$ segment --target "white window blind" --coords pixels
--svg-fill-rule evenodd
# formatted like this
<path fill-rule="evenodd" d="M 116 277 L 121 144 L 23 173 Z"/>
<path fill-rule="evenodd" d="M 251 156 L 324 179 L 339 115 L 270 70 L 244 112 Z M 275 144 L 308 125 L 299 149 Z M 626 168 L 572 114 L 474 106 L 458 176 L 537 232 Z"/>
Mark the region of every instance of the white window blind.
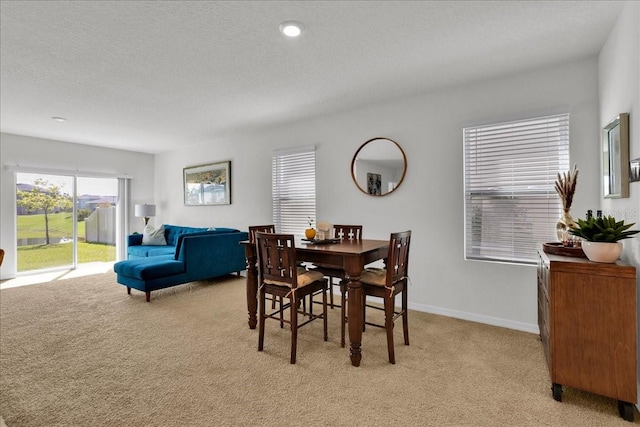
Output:
<path fill-rule="evenodd" d="M 465 173 L 465 259 L 512 262 L 532 264 L 536 262 L 536 244 L 540 242 L 557 241 L 555 226 L 562 212 L 562 206 L 554 187 L 558 172 L 566 172 L 569 167 L 569 114 L 558 115 L 464 129 Z"/>
<path fill-rule="evenodd" d="M 274 151 L 272 161 L 273 220 L 277 233 L 304 234 L 304 230 L 309 226 L 308 221 L 309 217 L 315 220 L 316 216 L 316 162 L 315 147 L 304 147 L 295 149 Z"/>

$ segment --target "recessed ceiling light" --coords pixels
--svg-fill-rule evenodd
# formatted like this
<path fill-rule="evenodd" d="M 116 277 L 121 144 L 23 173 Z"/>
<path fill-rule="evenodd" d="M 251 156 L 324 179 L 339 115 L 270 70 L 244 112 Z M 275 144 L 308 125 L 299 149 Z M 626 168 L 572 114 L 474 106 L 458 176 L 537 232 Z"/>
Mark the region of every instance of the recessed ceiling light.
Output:
<path fill-rule="evenodd" d="M 302 30 L 302 26 L 300 23 L 293 21 L 286 21 L 279 25 L 280 30 L 285 36 L 293 38 L 297 37 L 301 34 Z"/>
<path fill-rule="evenodd" d="M 65 122 L 67 119 L 63 117 L 59 117 L 55 116 L 53 117 L 51 117 L 51 119 L 56 121 L 59 122 Z"/>

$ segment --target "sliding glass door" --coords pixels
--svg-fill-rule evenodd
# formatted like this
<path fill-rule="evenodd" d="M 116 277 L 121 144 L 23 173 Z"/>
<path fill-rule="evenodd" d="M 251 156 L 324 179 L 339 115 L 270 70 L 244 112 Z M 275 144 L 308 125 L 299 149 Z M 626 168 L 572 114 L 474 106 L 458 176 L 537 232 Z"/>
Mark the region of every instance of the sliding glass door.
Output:
<path fill-rule="evenodd" d="M 78 177 L 77 182 L 76 200 L 77 224 L 78 228 L 77 241 L 78 263 L 83 263 L 116 260 L 116 208 L 118 187 L 117 179 Z"/>
<path fill-rule="evenodd" d="M 74 177 L 75 176 L 28 173 L 16 173 L 17 272 L 21 273 L 36 270 L 64 268 L 75 268 L 77 264 L 99 261 L 115 261 L 116 221 L 117 179 Z"/>

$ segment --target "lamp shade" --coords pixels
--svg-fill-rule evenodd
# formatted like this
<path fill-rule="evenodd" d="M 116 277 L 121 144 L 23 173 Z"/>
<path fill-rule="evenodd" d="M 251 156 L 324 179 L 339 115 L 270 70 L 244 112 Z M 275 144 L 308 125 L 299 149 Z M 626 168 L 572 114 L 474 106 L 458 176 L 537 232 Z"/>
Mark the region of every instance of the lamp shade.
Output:
<path fill-rule="evenodd" d="M 135 217 L 154 217 L 156 213 L 156 207 L 155 205 L 145 204 L 136 204 L 135 207 Z"/>

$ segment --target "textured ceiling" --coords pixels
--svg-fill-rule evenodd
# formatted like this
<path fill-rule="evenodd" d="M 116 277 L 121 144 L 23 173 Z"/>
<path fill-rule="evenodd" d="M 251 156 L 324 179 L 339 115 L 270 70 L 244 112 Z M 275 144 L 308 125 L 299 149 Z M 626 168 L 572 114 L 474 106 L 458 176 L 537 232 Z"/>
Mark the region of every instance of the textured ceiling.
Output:
<path fill-rule="evenodd" d="M 202 1 L 0 1 L 0 102 L 0 128 L 4 132 L 152 153 L 158 153 L 227 136 L 248 127 L 255 128 L 343 110 L 419 92 L 598 54 L 622 8 L 623 2 L 597 1 L 449 1 L 376 1 L 224 2 Z M 306 30 L 299 39 L 284 39 L 277 27 L 285 19 L 302 22 Z M 66 123 L 51 120 L 52 116 L 67 117 Z"/>

